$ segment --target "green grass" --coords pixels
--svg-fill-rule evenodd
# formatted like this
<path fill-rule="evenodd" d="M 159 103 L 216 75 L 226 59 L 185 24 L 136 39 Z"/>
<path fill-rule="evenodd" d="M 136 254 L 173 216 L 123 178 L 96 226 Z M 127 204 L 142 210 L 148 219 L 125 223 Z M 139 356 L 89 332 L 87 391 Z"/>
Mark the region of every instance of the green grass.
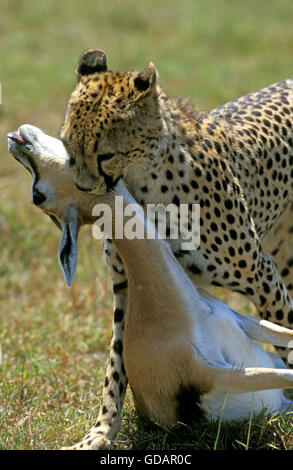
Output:
<path fill-rule="evenodd" d="M 93 239 L 90 229 L 84 229 L 80 238 L 79 264 L 75 283 L 71 289 L 66 289 L 57 261 L 59 234 L 56 227 L 32 206 L 30 192 L 30 178 L 8 154 L 6 134 L 26 122 L 39 126 L 52 135 L 56 135 L 61 124 L 66 101 L 75 83 L 74 69 L 78 57 L 82 51 L 90 47 L 100 47 L 107 52 L 109 66 L 114 69 L 143 69 L 148 60 L 152 60 L 159 70 L 161 83 L 170 94 L 187 97 L 207 110 L 243 94 L 293 75 L 292 58 L 292 28 L 293 0 L 180 0 L 156 0 L 74 1 L 2 0 L 0 15 L 0 78 L 2 85 L 3 103 L 0 107 L 0 240 L 1 244 L 0 281 L 0 332 L 1 354 L 0 379 L 0 449 L 53 449 L 76 442 L 94 422 L 99 408 L 111 330 L 112 301 L 111 284 L 103 257 L 101 244 Z M 123 425 L 112 449 L 210 449 L 287 449 L 293 449 L 292 419 L 256 417 L 249 423 L 221 426 L 211 425 L 168 431 L 141 422 L 134 409 L 129 393 L 123 413 Z M 252 314 L 253 308 L 248 301 L 234 294 L 215 290 L 223 299 L 243 312 Z"/>

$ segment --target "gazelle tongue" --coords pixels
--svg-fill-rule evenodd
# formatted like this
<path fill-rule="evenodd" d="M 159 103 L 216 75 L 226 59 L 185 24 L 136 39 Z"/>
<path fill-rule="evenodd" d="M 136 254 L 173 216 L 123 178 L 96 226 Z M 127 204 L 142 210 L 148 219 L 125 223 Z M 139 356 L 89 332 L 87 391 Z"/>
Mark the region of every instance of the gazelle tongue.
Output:
<path fill-rule="evenodd" d="M 11 132 L 7 134 L 8 138 L 9 138 L 20 144 L 24 144 L 25 142 L 25 141 L 21 135 L 16 132 Z"/>

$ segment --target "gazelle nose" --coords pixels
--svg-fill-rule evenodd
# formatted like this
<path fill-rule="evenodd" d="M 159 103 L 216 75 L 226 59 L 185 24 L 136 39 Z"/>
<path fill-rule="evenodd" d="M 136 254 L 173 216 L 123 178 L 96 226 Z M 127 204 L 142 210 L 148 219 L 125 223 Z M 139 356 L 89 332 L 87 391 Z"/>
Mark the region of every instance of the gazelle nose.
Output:
<path fill-rule="evenodd" d="M 25 142 L 23 138 L 19 133 L 15 132 L 11 132 L 7 134 L 8 138 L 9 138 L 14 141 L 20 144 L 24 144 Z"/>

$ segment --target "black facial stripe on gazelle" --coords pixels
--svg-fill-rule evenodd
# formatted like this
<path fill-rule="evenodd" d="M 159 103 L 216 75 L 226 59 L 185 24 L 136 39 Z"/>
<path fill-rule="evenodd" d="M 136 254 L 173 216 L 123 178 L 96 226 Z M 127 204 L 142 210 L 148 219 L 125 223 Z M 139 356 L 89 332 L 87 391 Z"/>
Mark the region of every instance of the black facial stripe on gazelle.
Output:
<path fill-rule="evenodd" d="M 30 168 L 25 165 L 24 164 L 24 163 L 19 160 L 27 170 L 32 175 L 33 179 L 33 186 L 40 180 L 40 176 L 36 166 L 34 162 L 31 157 L 27 154 L 23 152 L 20 152 L 23 154 L 23 158 L 25 158 L 29 164 Z M 16 158 L 17 160 L 17 157 Z"/>
<path fill-rule="evenodd" d="M 49 216 L 56 226 L 61 230 L 62 230 L 62 226 L 61 225 L 55 216 L 51 215 L 49 215 Z"/>
<path fill-rule="evenodd" d="M 32 190 L 32 195 L 33 203 L 37 206 L 39 205 L 46 200 L 46 197 L 35 188 L 36 184 L 38 183 L 40 179 L 40 175 L 38 171 L 34 161 L 31 157 L 31 156 L 23 152 L 22 152 L 29 165 L 29 167 L 23 164 L 25 168 L 30 173 L 31 173 L 33 180 L 33 182 L 31 190 Z"/>
<path fill-rule="evenodd" d="M 32 158 L 29 156 L 25 154 L 29 164 L 31 167 L 33 172 L 32 177 L 33 175 L 32 195 L 33 203 L 37 206 L 41 204 L 46 200 L 46 196 L 39 191 L 36 187 L 36 185 L 39 181 L 40 179 L 40 175 L 34 162 Z"/>

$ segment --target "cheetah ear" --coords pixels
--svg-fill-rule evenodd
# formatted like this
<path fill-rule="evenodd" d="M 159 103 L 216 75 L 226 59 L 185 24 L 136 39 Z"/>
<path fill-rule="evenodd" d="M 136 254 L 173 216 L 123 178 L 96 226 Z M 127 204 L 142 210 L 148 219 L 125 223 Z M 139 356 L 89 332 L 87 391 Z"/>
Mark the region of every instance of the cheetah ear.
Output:
<path fill-rule="evenodd" d="M 153 90 L 155 90 L 156 85 L 158 78 L 158 73 L 156 69 L 156 68 L 152 62 L 149 62 L 143 71 L 138 74 L 134 80 L 134 87 L 136 91 L 141 95 L 139 96 L 146 96 L 152 93 Z"/>
<path fill-rule="evenodd" d="M 80 57 L 76 67 L 76 73 L 79 81 L 82 76 L 89 75 L 99 72 L 103 72 L 107 71 L 107 61 L 105 53 L 101 50 L 97 49 L 90 49 L 82 53 Z"/>

